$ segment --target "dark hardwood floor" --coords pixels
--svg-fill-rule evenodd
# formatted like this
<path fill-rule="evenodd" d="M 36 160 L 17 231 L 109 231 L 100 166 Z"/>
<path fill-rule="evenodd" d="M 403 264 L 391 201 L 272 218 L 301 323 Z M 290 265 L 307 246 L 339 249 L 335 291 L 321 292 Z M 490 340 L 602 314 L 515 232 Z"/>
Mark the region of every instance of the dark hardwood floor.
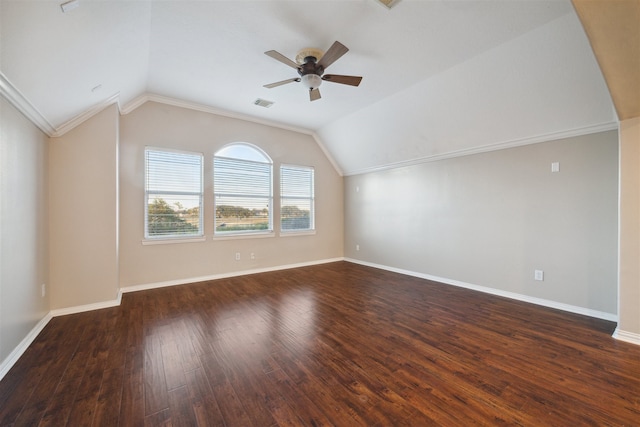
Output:
<path fill-rule="evenodd" d="M 579 426 L 640 426 L 640 347 L 610 338 L 615 324 L 340 261 L 330 264 L 125 294 L 119 307 L 53 318 L 0 384 L 0 425 L 31 426 L 327 426 L 468 426 L 472 425 Z"/>

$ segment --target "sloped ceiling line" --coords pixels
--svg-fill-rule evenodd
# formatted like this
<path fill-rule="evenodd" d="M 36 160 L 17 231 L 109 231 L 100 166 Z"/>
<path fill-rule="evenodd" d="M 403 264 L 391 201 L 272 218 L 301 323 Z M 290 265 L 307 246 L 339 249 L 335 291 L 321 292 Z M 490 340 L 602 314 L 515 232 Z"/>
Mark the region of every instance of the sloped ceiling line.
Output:
<path fill-rule="evenodd" d="M 119 103 L 119 93 L 115 94 L 103 101 L 95 105 L 56 128 L 43 115 L 6 77 L 5 75 L 0 72 L 0 94 L 4 97 L 20 112 L 24 115 L 38 128 L 49 137 L 60 137 L 81 124 L 114 103 Z"/>
<path fill-rule="evenodd" d="M 293 127 L 288 125 L 228 111 L 217 109 L 212 107 L 158 95 L 147 93 L 136 98 L 122 107 L 120 111 L 122 115 L 129 114 L 142 105 L 147 102 L 154 102 L 207 113 L 247 121 L 312 136 L 315 142 L 316 142 L 339 175 L 343 177 L 343 172 L 336 161 L 328 150 L 325 145 L 316 133 L 307 129 Z"/>
<path fill-rule="evenodd" d="M 354 173 L 452 152 L 461 155 L 483 145 L 597 125 L 614 120 L 609 93 L 570 0 L 474 1 L 402 1 L 390 12 L 374 0 L 333 0 L 329 9 L 325 1 L 267 0 L 258 2 L 170 0 L 85 1 L 71 13 L 62 13 L 57 2 L 5 0 L 0 1 L 1 72 L 14 83 L 3 91 L 49 136 L 61 136 L 103 108 L 115 102 L 123 115 L 150 100 L 290 130 L 313 136 L 344 173 Z M 287 85 L 274 90 L 262 87 L 266 82 L 290 76 L 291 70 L 262 54 L 272 48 L 291 59 L 302 46 L 328 47 L 336 39 L 346 44 L 351 51 L 331 67 L 331 73 L 365 75 L 360 87 L 324 84 L 322 101 L 310 103 L 299 85 Z M 256 108 L 255 98 L 267 98 L 276 104 L 271 109 Z"/>
<path fill-rule="evenodd" d="M 557 140 L 618 129 L 619 125 L 619 121 L 614 121 L 575 129 L 541 135 L 520 139 L 505 141 L 487 145 L 454 151 L 387 164 L 380 166 L 345 172 L 343 176 L 351 176 L 403 167 L 453 158 L 512 148 Z"/>
<path fill-rule="evenodd" d="M 129 114 L 142 105 L 147 102 L 154 102 L 207 113 L 251 122 L 312 136 L 315 142 L 316 142 L 339 175 L 344 176 L 343 172 L 336 161 L 320 138 L 317 133 L 307 129 L 299 128 L 284 124 L 229 111 L 219 109 L 212 107 L 154 94 L 146 93 L 136 98 L 122 107 L 120 111 L 122 115 Z"/>
<path fill-rule="evenodd" d="M 65 134 L 100 112 L 114 103 L 117 104 L 119 111 L 120 109 L 120 94 L 117 93 L 95 105 L 61 125 L 60 127 L 56 128 L 54 134 L 49 136 L 55 137 L 59 137 Z"/>
<path fill-rule="evenodd" d="M 224 110 L 206 105 L 155 94 L 151 93 L 146 93 L 137 97 L 130 102 L 121 107 L 121 114 L 125 115 L 130 113 L 145 103 L 150 101 L 203 112 L 217 115 L 256 123 L 304 134 L 311 135 L 313 132 L 308 129 L 297 127 L 265 119 L 258 118 L 248 115 Z"/>
<path fill-rule="evenodd" d="M 155 102 L 227 117 L 248 121 L 295 132 L 311 136 L 321 149 L 339 175 L 343 177 L 343 172 L 318 135 L 307 129 L 298 128 L 245 115 L 217 109 L 207 106 L 188 102 L 153 94 L 142 94 L 124 106 L 120 106 L 120 94 L 117 93 L 66 122 L 58 128 L 54 128 L 37 108 L 0 72 L 0 94 L 4 97 L 19 111 L 23 114 L 37 127 L 49 137 L 58 137 L 62 136 L 111 105 L 116 104 L 121 115 L 129 114 L 147 102 Z"/>
<path fill-rule="evenodd" d="M 119 101 L 119 94 L 114 95 L 68 121 L 58 128 L 54 128 L 44 117 L 0 71 L 0 94 L 4 97 L 36 126 L 50 137 L 60 137 L 112 104 L 116 103 L 121 115 L 129 114 L 147 102 L 154 102 L 252 122 L 295 132 L 311 136 L 321 149 L 336 171 L 341 176 L 351 176 L 391 169 L 429 162 L 470 155 L 527 145 L 594 133 L 618 129 L 619 123 L 615 121 L 559 132 L 515 140 L 505 141 L 488 145 L 417 158 L 406 161 L 387 164 L 382 166 L 344 172 L 331 154 L 317 133 L 306 129 L 298 128 L 253 117 L 222 110 L 207 106 L 158 95 L 148 93 L 141 95 L 122 107 Z"/>
<path fill-rule="evenodd" d="M 313 132 L 311 135 L 320 148 L 332 165 L 337 173 L 341 177 L 345 176 L 344 172 L 341 168 L 338 163 L 333 156 L 317 133 Z"/>
<path fill-rule="evenodd" d="M 121 105 L 119 92 L 98 103 L 64 123 L 58 127 L 54 127 L 34 105 L 0 72 L 0 93 L 17 109 L 23 114 L 36 126 L 49 137 L 60 137 L 73 129 L 114 103 L 118 104 L 118 108 L 121 115 L 129 114 L 145 103 L 150 101 L 208 113 L 252 122 L 308 135 L 314 134 L 310 129 L 299 128 L 284 124 L 215 108 L 204 105 L 149 93 L 141 95 L 125 105 Z"/>

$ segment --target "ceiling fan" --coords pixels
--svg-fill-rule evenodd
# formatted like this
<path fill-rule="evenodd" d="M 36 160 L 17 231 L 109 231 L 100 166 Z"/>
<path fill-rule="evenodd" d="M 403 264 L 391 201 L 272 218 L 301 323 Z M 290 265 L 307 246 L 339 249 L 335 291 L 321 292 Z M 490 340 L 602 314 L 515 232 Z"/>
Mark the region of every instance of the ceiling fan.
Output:
<path fill-rule="evenodd" d="M 309 89 L 310 102 L 321 98 L 318 87 L 325 81 L 355 86 L 360 84 L 362 77 L 341 75 L 323 74 L 326 68 L 345 54 L 348 50 L 348 48 L 336 40 L 326 53 L 314 48 L 308 48 L 300 50 L 296 56 L 296 62 L 289 59 L 275 50 L 266 51 L 265 54 L 291 67 L 296 69 L 300 77 L 293 78 L 265 85 L 264 88 L 272 88 L 294 82 L 301 82 L 305 87 Z"/>

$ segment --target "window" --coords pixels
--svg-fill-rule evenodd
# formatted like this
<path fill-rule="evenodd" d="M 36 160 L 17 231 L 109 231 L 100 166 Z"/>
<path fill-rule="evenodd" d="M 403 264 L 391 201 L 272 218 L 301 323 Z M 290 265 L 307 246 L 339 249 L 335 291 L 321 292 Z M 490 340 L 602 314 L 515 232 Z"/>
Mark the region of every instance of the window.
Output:
<path fill-rule="evenodd" d="M 145 148 L 145 239 L 203 236 L 202 206 L 203 202 L 203 154 L 151 148 Z"/>
<path fill-rule="evenodd" d="M 272 161 L 264 152 L 252 145 L 244 143 L 236 143 L 225 146 L 214 155 L 214 190 L 215 208 L 214 225 L 215 235 L 232 235 L 250 233 L 269 232 L 273 231 L 272 220 Z"/>
<path fill-rule="evenodd" d="M 309 167 L 282 165 L 280 170 L 281 188 L 281 231 L 285 232 L 294 231 L 307 231 L 314 230 L 314 169 Z"/>

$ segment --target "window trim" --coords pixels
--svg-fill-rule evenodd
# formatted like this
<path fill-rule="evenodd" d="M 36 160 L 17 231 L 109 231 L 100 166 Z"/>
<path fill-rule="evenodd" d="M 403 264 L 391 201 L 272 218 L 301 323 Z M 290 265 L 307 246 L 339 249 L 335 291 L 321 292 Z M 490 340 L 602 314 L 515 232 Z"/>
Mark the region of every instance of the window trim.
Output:
<path fill-rule="evenodd" d="M 143 202 L 144 215 L 143 236 L 142 245 L 165 244 L 176 243 L 199 242 L 206 240 L 205 232 L 204 215 L 204 153 L 170 148 L 151 146 L 145 146 L 143 155 L 144 169 L 144 198 Z M 171 235 L 149 236 L 148 224 L 149 192 L 147 187 L 148 179 L 147 151 L 192 155 L 200 157 L 200 190 L 199 194 L 195 193 L 177 192 L 165 192 L 161 194 L 173 193 L 178 194 L 199 195 L 199 233 L 192 235 Z"/>
<path fill-rule="evenodd" d="M 315 167 L 312 166 L 298 165 L 283 163 L 280 164 L 279 173 L 280 202 L 279 206 L 280 210 L 280 217 L 279 222 L 280 232 L 280 236 L 284 237 L 304 235 L 315 235 L 316 231 L 315 186 Z M 284 168 L 303 170 L 310 170 L 312 174 L 312 188 L 311 186 L 312 193 L 310 198 L 298 198 L 302 200 L 310 200 L 310 228 L 304 229 L 296 229 L 286 230 L 282 228 L 282 217 L 283 199 L 285 199 L 282 193 L 282 187 L 283 183 L 282 172 L 283 167 Z"/>
<path fill-rule="evenodd" d="M 177 244 L 183 243 L 206 242 L 206 236 L 198 236 L 196 237 L 187 237 L 179 238 L 181 237 L 171 238 L 158 238 L 142 239 L 141 243 L 146 246 L 147 245 Z"/>

